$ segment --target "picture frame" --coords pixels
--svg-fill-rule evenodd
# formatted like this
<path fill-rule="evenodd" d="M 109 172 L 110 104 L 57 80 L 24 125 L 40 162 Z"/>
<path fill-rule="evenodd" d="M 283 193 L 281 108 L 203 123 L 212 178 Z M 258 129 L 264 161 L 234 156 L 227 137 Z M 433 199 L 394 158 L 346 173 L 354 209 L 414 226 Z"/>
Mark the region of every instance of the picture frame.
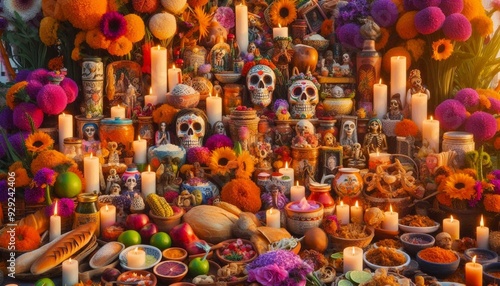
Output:
<path fill-rule="evenodd" d="M 320 150 L 320 167 L 319 174 L 322 174 L 320 179 L 321 183 L 331 184 L 332 179 L 334 178 L 339 168 L 343 168 L 343 147 L 341 146 L 330 147 L 322 146 Z"/>
<path fill-rule="evenodd" d="M 324 12 L 317 2 L 311 0 L 311 4 L 306 6 L 300 11 L 307 24 L 309 33 L 316 33 L 320 31 L 322 24 L 327 18 Z"/>
<path fill-rule="evenodd" d="M 141 95 L 143 90 L 143 85 L 141 65 L 137 62 L 126 60 L 116 61 L 107 65 L 106 70 L 106 94 L 111 107 L 120 104 L 127 105 L 127 90 L 130 84 L 135 88 L 135 101 L 142 101 Z"/>

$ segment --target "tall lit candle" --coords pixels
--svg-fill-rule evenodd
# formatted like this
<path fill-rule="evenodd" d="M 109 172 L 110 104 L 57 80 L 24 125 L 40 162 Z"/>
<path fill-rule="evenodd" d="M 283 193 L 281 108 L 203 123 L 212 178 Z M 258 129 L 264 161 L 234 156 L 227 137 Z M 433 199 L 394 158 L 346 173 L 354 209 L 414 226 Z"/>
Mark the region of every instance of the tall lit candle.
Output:
<path fill-rule="evenodd" d="M 358 200 L 356 200 L 355 205 L 350 207 L 350 213 L 351 221 L 354 223 L 362 224 L 363 222 L 363 208 L 358 204 Z"/>
<path fill-rule="evenodd" d="M 300 183 L 297 181 L 295 186 L 292 186 L 290 192 L 290 199 L 292 202 L 295 201 L 301 201 L 305 196 L 305 187 L 298 184 Z"/>
<path fill-rule="evenodd" d="M 111 117 L 112 119 L 119 118 L 123 119 L 127 116 L 125 116 L 126 112 L 126 108 L 120 105 L 116 105 L 116 106 L 111 107 Z"/>
<path fill-rule="evenodd" d="M 132 148 L 134 152 L 134 163 L 138 164 L 142 164 L 146 163 L 147 159 L 147 140 L 141 139 L 138 135 L 138 140 L 134 140 L 132 143 Z"/>
<path fill-rule="evenodd" d="M 170 93 L 177 84 L 182 83 L 182 72 L 180 68 L 176 68 L 176 67 L 174 64 L 173 67 L 169 69 L 168 70 L 168 90 Z"/>
<path fill-rule="evenodd" d="M 58 203 L 56 200 L 54 207 L 54 211 L 53 215 L 50 216 L 50 224 L 49 237 L 49 241 L 51 241 L 55 239 L 61 235 L 61 218 L 58 214 Z"/>
<path fill-rule="evenodd" d="M 144 266 L 146 261 L 146 255 L 145 251 L 137 247 L 133 250 L 130 250 L 127 254 L 126 256 L 127 260 L 127 266 L 131 268 L 138 268 Z"/>
<path fill-rule="evenodd" d="M 350 216 L 349 213 L 350 209 L 348 205 L 344 205 L 343 201 L 340 201 L 340 205 L 339 203 L 336 207 L 336 213 L 338 222 L 342 225 L 346 225 L 349 224 L 350 220 Z"/>
<path fill-rule="evenodd" d="M 484 222 L 483 215 L 481 215 L 480 226 L 476 227 L 476 235 L 477 247 L 480 248 L 488 249 L 489 247 L 489 228 L 484 226 Z"/>
<path fill-rule="evenodd" d="M 454 240 L 460 239 L 460 224 L 459 220 L 454 219 L 452 215 L 451 214 L 450 218 L 444 219 L 443 222 L 443 232 L 447 232 L 451 237 Z"/>
<path fill-rule="evenodd" d="M 158 103 L 165 103 L 166 99 L 167 87 L 167 51 L 165 47 L 156 46 L 151 48 L 151 80 L 152 94 L 157 96 Z"/>
<path fill-rule="evenodd" d="M 156 173 L 151 171 L 149 164 L 148 166 L 148 170 L 144 172 L 141 173 L 141 191 L 143 198 L 147 198 L 148 195 L 156 192 Z"/>
<path fill-rule="evenodd" d="M 73 137 L 73 115 L 63 113 L 58 116 L 58 121 L 59 147 L 59 151 L 63 152 L 64 150 L 64 139 L 69 137 Z"/>
<path fill-rule="evenodd" d="M 106 204 L 105 206 L 101 207 L 99 211 L 100 213 L 100 221 L 101 233 L 103 233 L 106 227 L 113 225 L 116 221 L 116 208 L 115 206 L 111 204 L 111 205 Z"/>
<path fill-rule="evenodd" d="M 386 84 L 382 84 L 380 78 L 380 82 L 378 84 L 374 84 L 374 102 L 373 109 L 376 114 L 376 118 L 382 119 L 387 112 L 387 110 L 388 88 Z"/>
<path fill-rule="evenodd" d="M 98 157 L 94 157 L 92 153 L 91 152 L 90 157 L 84 157 L 84 168 L 85 188 L 85 192 L 90 193 L 94 192 L 99 192 L 99 159 Z"/>
<path fill-rule="evenodd" d="M 79 281 L 79 264 L 77 260 L 69 258 L 68 260 L 62 262 L 62 285 L 74 285 L 78 283 Z"/>
<path fill-rule="evenodd" d="M 421 132 L 422 130 L 423 123 L 427 118 L 427 95 L 423 93 L 417 93 L 412 95 L 411 100 L 411 112 L 412 122 L 413 120 Z"/>
<path fill-rule="evenodd" d="M 222 121 L 222 98 L 218 96 L 217 92 L 215 97 L 210 94 L 206 99 L 206 105 L 207 117 L 210 124 L 212 127 L 218 121 Z"/>
<path fill-rule="evenodd" d="M 422 138 L 430 145 L 428 145 L 433 151 L 434 149 L 433 153 L 439 153 L 439 149 L 440 129 L 440 124 L 438 120 L 433 120 L 433 119 L 432 115 L 429 120 L 424 120 L 422 127 Z"/>
<path fill-rule="evenodd" d="M 281 37 L 285 37 L 284 38 L 288 37 L 288 27 L 282 27 L 280 23 L 279 26 L 280 27 L 274 27 L 273 30 L 273 39 Z"/>
<path fill-rule="evenodd" d="M 235 6 L 236 29 L 236 33 L 237 37 L 236 38 L 240 51 L 246 53 L 249 43 L 249 37 L 248 30 L 249 32 L 248 21 L 248 6 L 241 4 Z"/>
<path fill-rule="evenodd" d="M 471 262 L 466 263 L 465 270 L 465 281 L 467 286 L 482 286 L 483 284 L 482 277 L 483 279 L 483 267 L 480 263 L 476 263 L 476 256 L 474 256 Z"/>
<path fill-rule="evenodd" d="M 294 170 L 293 168 L 289 168 L 288 163 L 289 162 L 285 162 L 285 167 L 281 168 L 279 168 L 279 173 L 283 174 L 283 176 L 287 176 L 290 177 L 291 181 L 294 182 Z"/>
<path fill-rule="evenodd" d="M 152 89 L 150 86 L 150 89 L 149 94 L 145 95 L 144 99 L 145 101 L 144 106 L 148 106 L 146 105 L 150 104 L 153 106 L 156 106 L 158 103 L 158 98 L 157 96 L 152 94 Z"/>
<path fill-rule="evenodd" d="M 390 205 L 390 211 L 385 212 L 385 217 L 383 221 L 382 222 L 382 229 L 390 231 L 398 231 L 398 214 L 397 212 L 393 212 L 392 205 Z"/>
<path fill-rule="evenodd" d="M 401 94 L 400 95 L 401 102 L 404 108 L 406 100 L 406 84 L 407 80 L 406 73 L 406 57 L 402 56 L 395 56 L 391 57 L 391 61 L 390 78 L 391 78 L 390 85 L 391 86 L 390 90 L 391 96 L 397 93 Z"/>
<path fill-rule="evenodd" d="M 279 210 L 274 208 L 272 208 L 266 211 L 266 225 L 269 227 L 276 228 L 280 228 L 280 218 L 281 214 Z"/>
<path fill-rule="evenodd" d="M 347 273 L 349 271 L 362 271 L 363 269 L 363 251 L 361 248 L 352 246 L 353 247 L 346 247 L 343 251 L 343 273 Z"/>

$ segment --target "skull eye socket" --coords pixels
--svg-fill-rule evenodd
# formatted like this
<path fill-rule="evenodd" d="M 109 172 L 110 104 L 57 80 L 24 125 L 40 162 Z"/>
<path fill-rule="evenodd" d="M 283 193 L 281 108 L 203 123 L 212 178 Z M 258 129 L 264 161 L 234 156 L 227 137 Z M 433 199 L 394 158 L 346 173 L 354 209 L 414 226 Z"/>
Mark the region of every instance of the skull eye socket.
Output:
<path fill-rule="evenodd" d="M 189 125 L 186 123 L 182 123 L 180 126 L 180 131 L 185 132 L 189 129 Z"/>
<path fill-rule="evenodd" d="M 201 123 L 197 122 L 196 121 L 193 125 L 194 130 L 198 132 L 202 130 L 202 127 Z"/>
<path fill-rule="evenodd" d="M 273 80 L 271 76 L 269 75 L 265 75 L 263 79 L 264 80 L 264 84 L 265 83 L 268 85 L 272 84 Z"/>
<path fill-rule="evenodd" d="M 293 95 L 298 96 L 300 96 L 302 92 L 302 88 L 300 87 L 296 87 L 292 90 L 293 94 Z"/>
<path fill-rule="evenodd" d="M 313 96 L 315 95 L 315 91 L 312 87 L 308 87 L 307 89 L 306 87 L 306 92 L 308 96 Z"/>
<path fill-rule="evenodd" d="M 260 79 L 257 75 L 252 75 L 250 78 L 250 83 L 253 85 L 259 84 L 258 83 Z"/>

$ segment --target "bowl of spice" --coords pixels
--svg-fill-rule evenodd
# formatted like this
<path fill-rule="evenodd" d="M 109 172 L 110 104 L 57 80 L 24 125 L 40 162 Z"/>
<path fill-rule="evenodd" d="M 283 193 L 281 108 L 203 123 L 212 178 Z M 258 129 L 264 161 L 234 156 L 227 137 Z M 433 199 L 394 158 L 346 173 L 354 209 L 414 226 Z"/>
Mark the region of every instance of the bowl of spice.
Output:
<path fill-rule="evenodd" d="M 439 247 L 431 247 L 422 250 L 417 253 L 416 258 L 419 265 L 420 270 L 430 275 L 440 278 L 448 276 L 452 274 L 456 271 L 458 267 L 460 262 L 460 258 L 458 254 L 451 250 L 444 249 Z"/>
<path fill-rule="evenodd" d="M 165 260 L 169 260 L 182 261 L 186 260 L 187 256 L 187 252 L 185 249 L 178 247 L 171 247 L 166 249 L 162 251 L 163 259 Z"/>
<path fill-rule="evenodd" d="M 421 250 L 434 246 L 435 241 L 434 237 L 428 234 L 422 233 L 406 233 L 400 236 L 400 240 L 406 252 L 412 256 L 416 254 Z"/>
<path fill-rule="evenodd" d="M 371 249 L 363 254 L 363 259 L 366 265 L 370 268 L 374 270 L 381 268 L 386 268 L 397 271 L 402 269 L 410 263 L 411 259 L 408 254 L 402 251 L 393 248 L 383 247 L 379 247 L 377 248 Z"/>

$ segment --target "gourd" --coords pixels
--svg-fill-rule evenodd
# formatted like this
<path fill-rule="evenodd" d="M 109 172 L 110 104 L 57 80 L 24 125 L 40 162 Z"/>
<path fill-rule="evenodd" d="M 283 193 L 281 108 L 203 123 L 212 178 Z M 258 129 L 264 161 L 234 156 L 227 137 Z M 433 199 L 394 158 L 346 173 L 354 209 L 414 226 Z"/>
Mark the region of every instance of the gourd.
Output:
<path fill-rule="evenodd" d="M 239 217 L 219 207 L 208 205 L 200 205 L 192 208 L 183 216 L 183 221 L 189 224 L 193 229 L 197 237 L 210 243 L 216 244 L 225 240 L 232 238 L 231 228 L 238 218 Z"/>

